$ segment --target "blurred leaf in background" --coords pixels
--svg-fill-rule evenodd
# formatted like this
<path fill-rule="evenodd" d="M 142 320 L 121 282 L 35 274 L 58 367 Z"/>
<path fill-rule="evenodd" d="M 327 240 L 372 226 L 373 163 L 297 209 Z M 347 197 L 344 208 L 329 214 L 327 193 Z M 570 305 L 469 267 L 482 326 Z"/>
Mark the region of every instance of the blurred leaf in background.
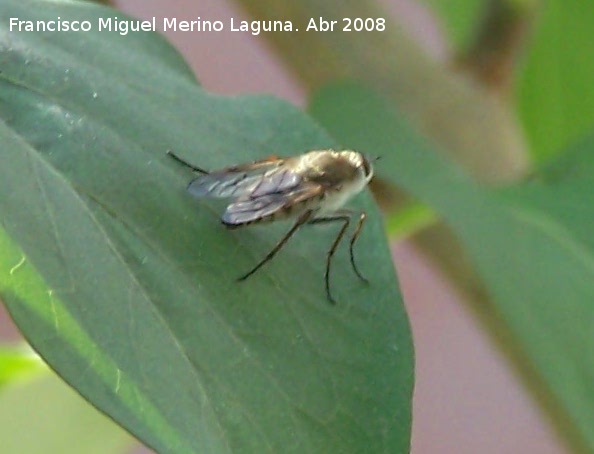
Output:
<path fill-rule="evenodd" d="M 421 0 L 421 2 L 431 8 L 435 14 L 442 22 L 444 32 L 452 43 L 452 47 L 460 51 L 467 49 L 474 38 L 481 15 L 484 10 L 486 1 L 482 0 L 451 0 L 446 2 L 439 0 Z"/>
<path fill-rule="evenodd" d="M 2 453 L 76 454 L 84 450 L 85 454 L 103 454 L 129 451 L 136 442 L 133 438 L 108 418 L 93 408 L 47 368 L 36 356 L 22 350 L 3 348 L 0 354 L 0 370 L 4 384 L 0 391 L 0 438 L 2 442 Z"/>
<path fill-rule="evenodd" d="M 540 160 L 561 152 L 569 146 L 591 131 L 594 123 L 594 57 L 591 44 L 594 40 L 594 4 L 590 2 L 549 0 L 542 3 L 537 15 L 532 36 L 526 51 L 527 57 L 521 68 L 517 94 L 519 103 L 521 118 L 531 145 L 531 150 L 535 159 Z"/>
<path fill-rule="evenodd" d="M 45 367 L 39 358 L 32 352 L 22 351 L 26 349 L 18 349 L 4 345 L 0 345 L 0 390 L 7 384 L 17 381 L 23 381 L 30 377 L 34 376 L 39 372 L 45 370 Z"/>

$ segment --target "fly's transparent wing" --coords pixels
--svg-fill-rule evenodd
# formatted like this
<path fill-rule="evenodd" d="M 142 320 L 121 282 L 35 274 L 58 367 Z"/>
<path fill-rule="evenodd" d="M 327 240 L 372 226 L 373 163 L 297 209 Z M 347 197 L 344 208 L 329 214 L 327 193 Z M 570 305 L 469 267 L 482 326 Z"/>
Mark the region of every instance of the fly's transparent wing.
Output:
<path fill-rule="evenodd" d="M 232 226 L 238 226 L 265 218 L 277 214 L 288 215 L 289 209 L 303 203 L 304 207 L 308 201 L 312 201 L 323 194 L 323 187 L 315 183 L 308 182 L 284 192 L 274 192 L 255 197 L 244 197 L 228 205 L 226 210 L 222 217 L 222 222 L 227 225 Z"/>
<path fill-rule="evenodd" d="M 249 194 L 257 188 L 262 185 L 264 181 L 272 176 L 283 167 L 284 160 L 272 157 L 263 160 L 248 164 L 231 167 L 201 175 L 190 182 L 187 189 L 189 193 L 197 197 L 212 197 L 216 198 L 241 197 Z"/>

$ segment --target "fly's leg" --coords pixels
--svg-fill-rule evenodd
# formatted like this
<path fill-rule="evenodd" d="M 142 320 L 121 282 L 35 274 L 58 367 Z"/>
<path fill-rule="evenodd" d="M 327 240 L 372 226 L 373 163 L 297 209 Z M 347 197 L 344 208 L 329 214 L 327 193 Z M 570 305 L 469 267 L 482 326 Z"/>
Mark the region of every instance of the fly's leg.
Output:
<path fill-rule="evenodd" d="M 194 165 L 183 159 L 170 150 L 167 150 L 166 154 L 179 163 L 192 170 L 199 173 L 205 174 L 209 174 L 209 172 L 201 168 Z"/>
<path fill-rule="evenodd" d="M 285 235 L 264 258 L 258 264 L 245 274 L 238 278 L 238 281 L 244 281 L 253 274 L 265 264 L 270 261 L 287 242 L 299 228 L 308 221 L 311 216 L 312 212 L 310 211 L 306 211 L 300 216 L 292 227 Z"/>
<path fill-rule="evenodd" d="M 330 269 L 332 258 L 350 223 L 350 216 L 346 215 L 337 215 L 333 216 L 327 216 L 314 219 L 309 222 L 311 224 L 315 224 L 337 222 L 343 222 L 343 224 L 329 250 L 328 250 L 326 263 L 325 276 L 325 282 L 327 297 L 331 304 L 336 304 L 336 300 L 332 297 L 330 289 L 330 282 L 329 278 L 330 274 Z"/>
<path fill-rule="evenodd" d="M 330 273 L 330 269 L 332 258 L 337 248 L 345 234 L 351 219 L 351 214 L 337 214 L 337 215 L 321 217 L 309 221 L 309 224 L 315 224 L 337 222 L 343 222 L 343 224 L 329 250 L 328 250 L 326 263 L 325 278 L 326 291 L 328 299 L 332 304 L 336 303 L 330 292 L 330 284 L 329 280 Z M 366 218 L 366 213 L 361 213 L 359 220 L 350 241 L 350 260 L 354 271 L 360 279 L 367 283 L 368 281 L 359 271 L 356 265 L 354 257 L 353 247 L 361 231 L 364 222 Z"/>
<path fill-rule="evenodd" d="M 361 280 L 366 283 L 370 282 L 363 276 L 358 269 L 355 262 L 353 248 L 356 241 L 357 240 L 362 229 L 362 227 L 366 219 L 366 213 L 362 212 L 360 215 L 359 220 L 350 241 L 350 260 L 354 271 Z"/>

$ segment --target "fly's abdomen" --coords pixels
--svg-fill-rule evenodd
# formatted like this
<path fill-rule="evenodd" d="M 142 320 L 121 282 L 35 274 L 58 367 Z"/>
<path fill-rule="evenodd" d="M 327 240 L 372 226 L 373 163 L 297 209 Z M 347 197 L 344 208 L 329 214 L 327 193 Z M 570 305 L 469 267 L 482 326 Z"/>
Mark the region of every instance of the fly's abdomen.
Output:
<path fill-rule="evenodd" d="M 236 228 L 257 223 L 266 223 L 298 217 L 307 210 L 312 210 L 316 211 L 320 205 L 320 198 L 306 200 L 296 203 L 287 203 L 287 200 L 279 199 L 276 203 L 272 200 L 266 200 L 269 196 L 254 199 L 244 200 L 232 203 L 227 208 L 221 219 L 222 223 L 229 228 Z"/>

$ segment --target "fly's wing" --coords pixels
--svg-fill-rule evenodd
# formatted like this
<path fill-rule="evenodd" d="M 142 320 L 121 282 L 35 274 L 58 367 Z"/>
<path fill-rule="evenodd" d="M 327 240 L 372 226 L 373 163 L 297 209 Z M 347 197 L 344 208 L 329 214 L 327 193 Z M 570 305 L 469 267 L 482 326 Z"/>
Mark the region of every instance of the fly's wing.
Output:
<path fill-rule="evenodd" d="M 238 226 L 274 215 L 282 210 L 286 210 L 293 206 L 307 201 L 319 196 L 323 193 L 323 186 L 312 182 L 307 182 L 283 192 L 273 192 L 255 197 L 247 197 L 239 200 L 228 205 L 226 210 L 222 217 L 222 222 L 229 226 Z"/>
<path fill-rule="evenodd" d="M 274 174 L 282 165 L 285 161 L 274 156 L 248 164 L 230 167 L 200 175 L 190 182 L 187 188 L 188 192 L 197 197 L 210 197 L 217 198 L 240 197 L 249 194 L 266 178 L 268 174 Z"/>

